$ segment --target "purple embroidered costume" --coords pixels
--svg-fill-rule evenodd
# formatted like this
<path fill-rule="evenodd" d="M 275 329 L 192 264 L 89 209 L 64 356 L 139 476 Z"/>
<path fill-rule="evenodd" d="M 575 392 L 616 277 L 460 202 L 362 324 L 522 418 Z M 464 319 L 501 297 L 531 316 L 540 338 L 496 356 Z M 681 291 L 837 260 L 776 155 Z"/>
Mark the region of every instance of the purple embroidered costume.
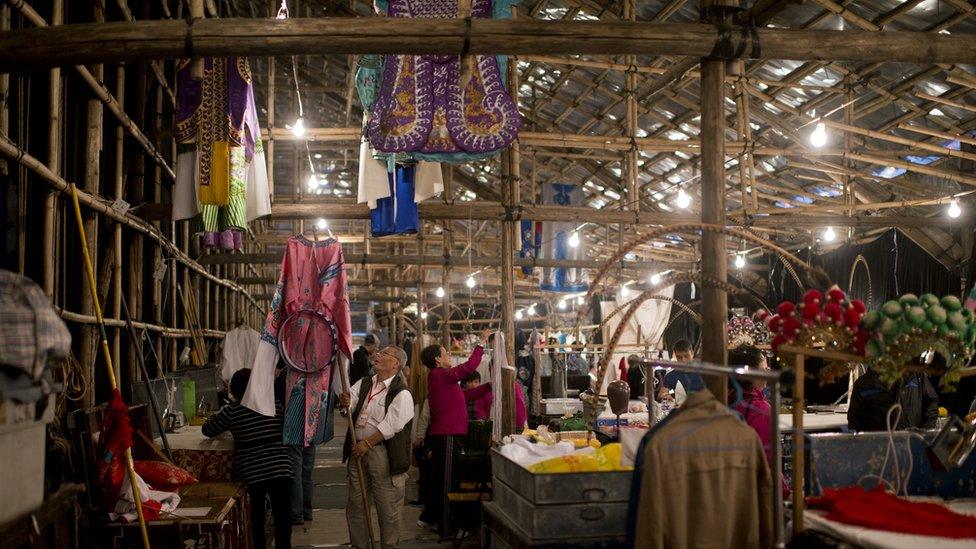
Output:
<path fill-rule="evenodd" d="M 488 56 L 420 55 L 386 55 L 379 95 L 373 105 L 367 127 L 367 136 L 372 147 L 381 152 L 460 153 L 483 153 L 497 151 L 508 147 L 515 139 L 521 124 L 521 117 L 503 85 L 496 56 Z M 420 18 L 453 18 L 459 15 L 458 0 L 390 0 L 388 12 L 389 17 Z M 473 0 L 471 10 L 472 18 L 490 18 L 492 14 L 492 0 Z"/>

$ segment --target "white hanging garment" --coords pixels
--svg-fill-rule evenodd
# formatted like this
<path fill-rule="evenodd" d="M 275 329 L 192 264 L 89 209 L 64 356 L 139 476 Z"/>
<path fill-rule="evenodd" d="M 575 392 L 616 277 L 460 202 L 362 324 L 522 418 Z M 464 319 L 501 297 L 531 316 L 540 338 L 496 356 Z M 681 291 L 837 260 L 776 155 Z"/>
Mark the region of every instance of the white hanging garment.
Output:
<path fill-rule="evenodd" d="M 492 378 L 492 391 L 493 401 L 491 411 L 491 418 L 493 423 L 492 430 L 493 439 L 500 442 L 502 438 L 502 421 L 503 411 L 508 404 L 503 400 L 502 381 L 502 369 L 509 369 L 514 373 L 514 368 L 508 364 L 507 359 L 505 337 L 503 332 L 499 331 L 494 334 L 493 367 L 491 372 Z"/>
<path fill-rule="evenodd" d="M 196 174 L 198 173 L 197 156 L 196 150 L 178 153 L 176 164 L 176 178 L 173 191 L 172 219 L 176 221 L 189 219 L 199 214 L 199 205 L 197 197 L 196 180 Z"/>
<path fill-rule="evenodd" d="M 444 191 L 443 174 L 440 163 L 421 161 L 416 165 L 414 192 L 414 199 L 415 203 L 419 203 L 426 199 L 441 193 Z"/>
<path fill-rule="evenodd" d="M 371 210 L 377 207 L 377 200 L 391 196 L 386 163 L 373 159 L 372 150 L 364 139 L 360 146 L 357 203 L 366 203 Z"/>

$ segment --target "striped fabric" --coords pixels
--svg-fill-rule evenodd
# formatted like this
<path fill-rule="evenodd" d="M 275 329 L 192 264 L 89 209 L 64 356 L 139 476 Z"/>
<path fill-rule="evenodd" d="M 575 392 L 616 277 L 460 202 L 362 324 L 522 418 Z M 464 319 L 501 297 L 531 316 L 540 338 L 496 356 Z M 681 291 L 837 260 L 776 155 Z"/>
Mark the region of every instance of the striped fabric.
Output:
<path fill-rule="evenodd" d="M 201 203 L 200 207 L 205 232 L 218 232 L 228 229 L 237 229 L 244 230 L 247 225 L 246 213 L 247 209 L 246 186 L 246 178 L 249 167 L 247 161 L 244 147 L 232 147 L 230 154 L 231 171 L 228 204 L 221 206 Z"/>
<path fill-rule="evenodd" d="M 278 406 L 274 417 L 265 416 L 238 404 L 233 404 L 224 407 L 215 415 L 208 419 L 202 428 L 203 435 L 213 437 L 230 430 L 234 438 L 234 454 L 233 463 L 235 479 L 250 485 L 255 483 L 278 478 L 291 478 L 294 470 L 288 448 L 282 444 L 282 409 Z"/>

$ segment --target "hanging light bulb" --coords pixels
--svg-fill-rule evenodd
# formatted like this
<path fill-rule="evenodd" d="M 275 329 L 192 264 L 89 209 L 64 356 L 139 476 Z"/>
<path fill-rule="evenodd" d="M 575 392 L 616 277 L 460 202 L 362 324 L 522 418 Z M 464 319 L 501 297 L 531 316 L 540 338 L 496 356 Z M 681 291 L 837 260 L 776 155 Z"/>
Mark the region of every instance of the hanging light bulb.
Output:
<path fill-rule="evenodd" d="M 573 231 L 568 241 L 569 246 L 575 248 L 580 245 L 580 239 L 578 231 Z"/>
<path fill-rule="evenodd" d="M 745 255 L 742 253 L 737 253 L 735 259 L 734 264 L 737 269 L 741 269 L 746 265 Z"/>
<path fill-rule="evenodd" d="M 831 242 L 835 239 L 836 235 L 832 227 L 827 227 L 822 236 L 825 242 Z"/>
<path fill-rule="evenodd" d="M 522 320 L 523 316 L 523 314 L 522 310 L 517 310 L 515 313 L 515 319 L 518 320 Z"/>
<path fill-rule="evenodd" d="M 947 211 L 948 216 L 952 218 L 958 218 L 961 214 L 961 209 L 957 199 L 953 199 L 950 203 L 949 207 Z"/>
<path fill-rule="evenodd" d="M 325 230 L 327 227 L 327 223 L 325 219 L 323 218 L 319 218 L 316 223 L 316 227 L 320 230 Z"/>
<path fill-rule="evenodd" d="M 814 131 L 810 135 L 810 144 L 815 147 L 820 148 L 827 144 L 828 137 L 825 124 L 822 122 L 817 122 Z"/>
<path fill-rule="evenodd" d="M 282 1 L 276 16 L 276 19 L 282 20 L 288 18 L 289 13 L 286 1 L 282 0 Z"/>
<path fill-rule="evenodd" d="M 443 287 L 438 287 L 435 292 L 437 297 L 439 298 L 443 298 L 445 294 L 445 291 Z"/>
<path fill-rule="evenodd" d="M 558 309 L 561 310 L 565 310 L 567 306 L 566 300 L 564 299 L 560 299 L 557 304 Z"/>
<path fill-rule="evenodd" d="M 529 316 L 534 316 L 536 315 L 536 311 L 535 304 L 533 304 L 528 307 L 527 312 Z"/>
<path fill-rule="evenodd" d="M 678 208 L 682 209 L 686 209 L 690 206 L 691 202 L 691 196 L 686 193 L 684 189 L 680 189 L 675 200 L 675 204 Z"/>
<path fill-rule="evenodd" d="M 577 299 L 577 305 L 583 305 L 585 301 L 584 300 L 584 296 L 578 296 Z"/>
<path fill-rule="evenodd" d="M 428 317 L 428 312 L 424 311 L 422 312 L 421 312 L 420 316 L 422 320 L 426 320 Z"/>
<path fill-rule="evenodd" d="M 473 289 L 476 285 L 476 281 L 473 275 L 474 274 L 468 276 L 466 280 L 466 285 L 469 289 Z"/>
<path fill-rule="evenodd" d="M 660 273 L 655 273 L 650 276 L 649 281 L 651 285 L 656 285 L 661 282 L 661 277 Z"/>
<path fill-rule="evenodd" d="M 309 176 L 307 182 L 307 186 L 310 191 L 315 191 L 319 186 L 319 181 L 314 173 Z"/>
<path fill-rule="evenodd" d="M 296 120 L 291 129 L 294 136 L 299 137 L 305 136 L 306 129 L 304 125 L 303 119 L 300 115 Z"/>

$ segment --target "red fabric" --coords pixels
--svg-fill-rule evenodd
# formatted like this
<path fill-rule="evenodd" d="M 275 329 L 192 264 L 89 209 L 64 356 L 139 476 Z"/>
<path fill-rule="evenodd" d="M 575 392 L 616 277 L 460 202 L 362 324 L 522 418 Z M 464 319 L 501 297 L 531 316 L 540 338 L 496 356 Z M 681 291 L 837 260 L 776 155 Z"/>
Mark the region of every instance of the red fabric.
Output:
<path fill-rule="evenodd" d="M 464 390 L 467 400 L 474 400 L 475 418 L 479 420 L 491 420 L 491 409 L 493 402 L 493 395 L 490 382 L 473 389 Z M 527 419 L 527 414 L 525 401 L 521 386 L 516 381 L 516 386 L 514 392 L 516 404 L 516 427 L 520 429 L 526 425 Z M 483 386 L 486 390 L 479 392 Z"/>
<path fill-rule="evenodd" d="M 167 463 L 158 461 L 135 461 L 134 466 L 135 472 L 152 487 L 157 490 L 166 491 L 174 491 L 173 488 L 195 483 L 198 481 L 191 473 L 180 467 Z"/>
<path fill-rule="evenodd" d="M 886 531 L 958 539 L 976 539 L 976 517 L 969 516 L 953 512 L 941 504 L 909 501 L 885 492 L 881 486 L 869 491 L 855 486 L 838 489 L 824 489 L 824 496 L 807 498 L 810 508 L 826 510 L 828 519 L 843 523 Z"/>
<path fill-rule="evenodd" d="M 104 492 L 106 504 L 111 507 L 115 505 L 126 473 L 125 452 L 132 444 L 132 432 L 127 407 L 123 400 L 119 391 L 114 389 L 103 415 L 98 454 L 100 458 L 98 466 L 98 478 Z"/>
<path fill-rule="evenodd" d="M 621 381 L 628 382 L 628 374 L 627 363 L 626 358 L 621 358 L 619 364 L 619 370 L 620 374 L 619 378 Z"/>

